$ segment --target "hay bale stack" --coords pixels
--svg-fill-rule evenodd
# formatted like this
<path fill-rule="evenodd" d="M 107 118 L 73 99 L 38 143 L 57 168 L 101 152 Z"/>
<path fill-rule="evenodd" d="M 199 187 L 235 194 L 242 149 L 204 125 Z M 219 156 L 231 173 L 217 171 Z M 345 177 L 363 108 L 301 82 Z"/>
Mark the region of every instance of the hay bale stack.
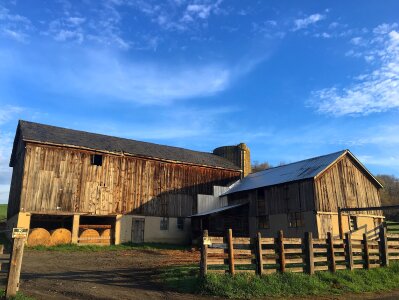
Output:
<path fill-rule="evenodd" d="M 27 243 L 28 246 L 36 246 L 40 245 L 47 246 L 50 244 L 50 239 L 51 237 L 50 232 L 43 228 L 35 228 L 31 230 L 28 236 Z"/>
<path fill-rule="evenodd" d="M 95 244 L 100 243 L 101 240 L 97 239 L 101 236 L 100 235 L 97 230 L 93 229 L 86 229 L 80 234 L 79 238 L 81 238 L 83 239 L 78 242 L 81 244 Z"/>
<path fill-rule="evenodd" d="M 101 236 L 102 240 L 101 238 L 101 243 L 104 244 L 110 244 L 111 233 L 111 229 L 106 229 L 102 231 Z M 105 239 L 106 238 L 108 239 Z"/>
<path fill-rule="evenodd" d="M 59 228 L 55 230 L 54 229 L 51 233 L 50 244 L 52 246 L 71 243 L 72 238 L 71 240 L 72 235 L 70 230 L 63 228 Z"/>

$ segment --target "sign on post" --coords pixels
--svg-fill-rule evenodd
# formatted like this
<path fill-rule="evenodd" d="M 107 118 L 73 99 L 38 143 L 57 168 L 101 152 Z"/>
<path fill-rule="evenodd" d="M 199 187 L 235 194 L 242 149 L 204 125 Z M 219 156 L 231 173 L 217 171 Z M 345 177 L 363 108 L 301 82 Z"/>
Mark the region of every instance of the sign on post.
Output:
<path fill-rule="evenodd" d="M 28 229 L 26 228 L 13 228 L 12 234 L 12 238 L 26 238 L 28 235 Z"/>

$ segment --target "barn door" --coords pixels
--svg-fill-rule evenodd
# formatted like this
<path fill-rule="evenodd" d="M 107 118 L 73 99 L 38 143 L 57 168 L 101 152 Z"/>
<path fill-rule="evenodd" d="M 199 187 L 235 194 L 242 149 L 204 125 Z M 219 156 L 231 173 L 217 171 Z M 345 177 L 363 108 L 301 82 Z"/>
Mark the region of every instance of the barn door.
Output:
<path fill-rule="evenodd" d="M 144 224 L 145 220 L 140 218 L 133 218 L 132 221 L 132 230 L 131 235 L 132 233 L 132 237 L 131 239 L 133 243 L 143 243 L 144 241 Z"/>

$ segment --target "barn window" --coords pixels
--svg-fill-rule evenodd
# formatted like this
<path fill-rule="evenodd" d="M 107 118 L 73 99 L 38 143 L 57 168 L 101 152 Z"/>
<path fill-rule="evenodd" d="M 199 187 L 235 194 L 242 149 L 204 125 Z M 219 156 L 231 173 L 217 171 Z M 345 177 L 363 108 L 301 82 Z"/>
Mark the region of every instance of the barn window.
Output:
<path fill-rule="evenodd" d="M 259 216 L 257 217 L 258 225 L 258 229 L 266 229 L 270 228 L 269 220 L 269 216 L 267 215 L 262 215 L 264 216 Z"/>
<path fill-rule="evenodd" d="M 169 226 L 169 218 L 165 217 L 161 219 L 160 222 L 160 230 L 168 230 Z"/>
<path fill-rule="evenodd" d="M 185 222 L 184 218 L 180 217 L 178 218 L 177 219 L 177 228 L 180 230 L 184 230 L 184 220 Z"/>
<path fill-rule="evenodd" d="M 290 212 L 292 213 L 288 213 L 288 226 L 291 228 L 303 227 L 304 225 L 304 221 L 302 212 Z"/>
<path fill-rule="evenodd" d="M 357 217 L 355 216 L 350 216 L 350 230 L 352 231 L 356 231 L 358 229 L 357 222 Z"/>
<path fill-rule="evenodd" d="M 91 165 L 100 166 L 102 166 L 103 158 L 103 156 L 99 154 L 92 154 L 91 157 Z"/>

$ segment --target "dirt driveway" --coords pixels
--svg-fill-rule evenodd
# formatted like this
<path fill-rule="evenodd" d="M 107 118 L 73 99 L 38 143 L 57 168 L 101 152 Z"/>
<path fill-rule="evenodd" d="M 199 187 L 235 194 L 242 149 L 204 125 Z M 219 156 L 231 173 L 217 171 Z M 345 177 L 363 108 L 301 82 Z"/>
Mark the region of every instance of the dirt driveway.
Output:
<path fill-rule="evenodd" d="M 198 252 L 174 250 L 130 250 L 128 251 L 73 252 L 26 251 L 22 268 L 22 276 L 21 289 L 24 294 L 31 295 L 38 299 L 173 299 L 195 299 L 197 296 L 179 294 L 166 290 L 160 283 L 158 278 L 159 268 L 172 265 L 197 263 L 200 258 Z"/>
<path fill-rule="evenodd" d="M 85 252 L 74 252 L 38 251 L 26 250 L 22 270 L 21 292 L 37 299 L 136 299 L 142 300 L 147 299 L 216 299 L 212 297 L 201 297 L 196 295 L 176 293 L 168 289 L 159 282 L 159 269 L 166 266 L 199 263 L 199 252 L 176 250 L 140 250 Z M 337 297 L 322 297 L 317 299 L 377 299 L 384 300 L 399 299 L 399 290 L 390 293 L 378 294 L 348 295 Z M 310 297 L 305 299 L 315 299 L 317 298 Z"/>

